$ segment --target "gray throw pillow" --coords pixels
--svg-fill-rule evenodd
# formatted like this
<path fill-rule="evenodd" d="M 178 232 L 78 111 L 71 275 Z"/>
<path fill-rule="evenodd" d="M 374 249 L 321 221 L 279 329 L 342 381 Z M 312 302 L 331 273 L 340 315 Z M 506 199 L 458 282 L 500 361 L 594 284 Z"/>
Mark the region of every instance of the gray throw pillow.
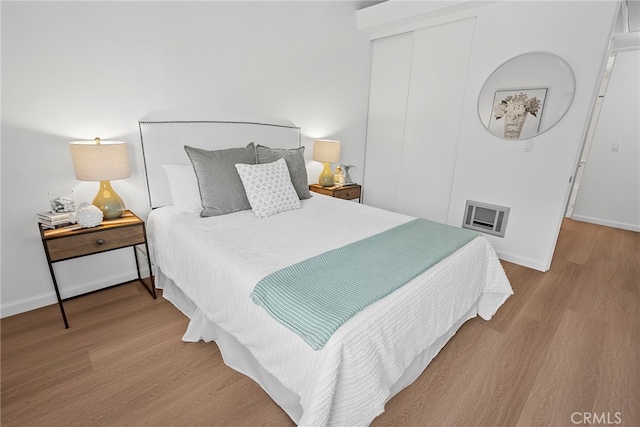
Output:
<path fill-rule="evenodd" d="M 284 159 L 288 168 L 291 180 L 300 200 L 312 197 L 309 191 L 307 171 L 304 159 L 304 146 L 294 149 L 274 149 L 259 145 L 256 148 L 257 160 L 259 164 L 275 162 L 281 158 Z"/>
<path fill-rule="evenodd" d="M 256 154 L 254 144 L 250 143 L 246 148 L 235 148 L 211 151 L 185 146 L 184 147 L 193 165 L 197 179 L 203 208 L 199 216 L 204 217 L 217 216 L 239 211 L 251 209 L 242 182 L 235 166 L 239 163 L 246 164 L 256 164 Z"/>

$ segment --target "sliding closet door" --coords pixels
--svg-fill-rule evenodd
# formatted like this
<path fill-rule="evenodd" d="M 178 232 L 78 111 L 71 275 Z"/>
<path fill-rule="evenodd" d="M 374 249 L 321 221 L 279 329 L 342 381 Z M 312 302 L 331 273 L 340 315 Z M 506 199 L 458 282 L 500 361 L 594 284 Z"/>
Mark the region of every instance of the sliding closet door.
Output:
<path fill-rule="evenodd" d="M 461 113 L 474 27 L 474 19 L 467 19 L 416 31 L 414 36 L 413 55 L 406 119 L 403 153 L 400 169 L 398 190 L 396 196 L 396 211 L 442 223 L 446 223 L 455 166 Z"/>
<path fill-rule="evenodd" d="M 372 62 L 366 154 L 364 177 L 363 200 L 366 204 L 390 210 L 395 210 L 395 200 L 402 158 L 402 150 L 411 64 L 413 33 L 406 33 L 400 35 L 374 40 L 372 44 Z"/>
<path fill-rule="evenodd" d="M 373 44 L 370 97 L 364 181 L 364 203 L 378 207 L 446 223 L 457 150 L 459 126 L 475 19 L 467 19 L 376 40 Z"/>

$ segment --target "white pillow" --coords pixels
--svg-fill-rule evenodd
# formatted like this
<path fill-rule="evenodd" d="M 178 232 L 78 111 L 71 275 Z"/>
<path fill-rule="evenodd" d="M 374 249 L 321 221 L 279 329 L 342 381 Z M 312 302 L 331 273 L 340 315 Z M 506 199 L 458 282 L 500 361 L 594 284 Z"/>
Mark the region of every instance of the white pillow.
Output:
<path fill-rule="evenodd" d="M 172 198 L 174 211 L 179 214 L 196 213 L 200 213 L 203 209 L 196 175 L 192 164 L 164 164 L 163 167 L 167 176 L 170 190 Z"/>
<path fill-rule="evenodd" d="M 248 200 L 255 215 L 259 218 L 264 218 L 285 211 L 293 209 L 297 209 L 301 206 L 299 198 L 291 180 L 288 168 L 284 157 L 278 160 L 270 163 L 252 165 L 248 164 L 237 164 L 235 165 L 244 187 Z"/>

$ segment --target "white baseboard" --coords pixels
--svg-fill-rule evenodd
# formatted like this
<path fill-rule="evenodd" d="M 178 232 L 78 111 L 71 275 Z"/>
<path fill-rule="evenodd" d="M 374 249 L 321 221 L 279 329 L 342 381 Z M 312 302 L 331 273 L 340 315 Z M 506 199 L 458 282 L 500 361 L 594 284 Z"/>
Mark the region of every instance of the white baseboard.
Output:
<path fill-rule="evenodd" d="M 509 253 L 495 250 L 499 258 L 499 259 L 513 263 L 530 268 L 543 272 L 548 272 L 549 266 L 537 260 L 533 260 L 528 258 Z"/>
<path fill-rule="evenodd" d="M 571 219 L 578 221 L 586 222 L 610 227 L 622 229 L 631 231 L 640 232 L 640 225 L 629 224 L 613 221 L 596 218 L 580 215 L 572 214 Z"/>
<path fill-rule="evenodd" d="M 0 305 L 0 318 L 11 316 L 53 304 L 57 304 L 57 299 L 52 284 L 51 291 L 43 294 Z M 63 299 L 108 287 L 117 284 L 137 279 L 138 275 L 136 269 L 122 273 L 116 276 L 105 277 L 98 281 L 87 283 L 72 288 L 61 290 L 61 296 Z M 148 277 L 148 268 L 141 265 L 141 273 L 142 277 Z"/>

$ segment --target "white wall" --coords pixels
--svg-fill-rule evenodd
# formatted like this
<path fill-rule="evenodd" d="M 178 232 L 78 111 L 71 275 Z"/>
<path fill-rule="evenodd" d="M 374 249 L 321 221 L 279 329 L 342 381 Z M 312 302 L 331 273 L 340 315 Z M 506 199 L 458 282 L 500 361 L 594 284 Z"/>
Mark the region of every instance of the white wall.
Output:
<path fill-rule="evenodd" d="M 636 231 L 640 231 L 640 104 L 639 100 L 640 88 L 640 50 L 617 53 L 603 102 L 598 122 L 593 137 L 572 215 L 574 219 Z M 618 144 L 617 151 L 613 151 L 613 144 Z"/>
<path fill-rule="evenodd" d="M 458 3 L 452 8 L 437 11 L 417 10 L 414 2 L 391 1 L 358 12 L 360 28 L 367 28 L 377 37 L 476 16 L 474 36 L 462 112 L 454 181 L 450 201 L 447 223 L 457 226 L 462 224 L 466 199 L 511 207 L 505 238 L 488 236 L 501 258 L 543 271 L 549 268 L 570 188 L 569 180 L 574 173 L 606 57 L 618 6 L 616 2 L 579 1 L 567 2 L 507 1 L 484 5 L 480 2 L 469 2 L 468 10 L 462 10 L 464 4 Z M 576 90 L 572 105 L 562 120 L 550 130 L 535 138 L 533 152 L 523 152 L 526 141 L 507 141 L 494 137 L 483 127 L 478 114 L 478 97 L 484 83 L 494 70 L 506 61 L 521 54 L 536 51 L 545 51 L 563 58 L 575 74 Z M 411 22 L 407 14 L 395 13 L 389 9 L 406 7 L 417 18 Z M 396 27 L 385 17 L 400 16 Z M 373 17 L 376 7 L 381 12 Z M 446 61 L 444 57 L 436 60 Z"/>
<path fill-rule="evenodd" d="M 463 113 L 463 124 L 455 179 L 449 214 L 448 223 L 458 225 L 462 223 L 465 201 L 469 199 L 511 207 L 505 238 L 490 237 L 502 258 L 544 271 L 550 266 L 570 187 L 569 181 L 574 173 L 607 54 L 611 29 L 617 13 L 617 5 L 613 2 L 588 2 L 506 2 L 493 5 L 482 11 L 477 20 L 475 44 L 470 63 L 466 109 Z M 547 51 L 564 59 L 572 69 L 576 82 L 576 92 L 571 106 L 561 121 L 548 131 L 535 138 L 533 152 L 523 152 L 525 141 L 510 142 L 497 139 L 483 129 L 478 117 L 475 101 L 485 80 L 495 68 L 508 59 L 529 51 Z"/>
<path fill-rule="evenodd" d="M 132 177 L 111 183 L 130 209 L 144 217 L 148 213 L 137 121 L 155 110 L 190 110 L 208 113 L 211 119 L 232 117 L 265 117 L 289 120 L 301 127 L 305 146 L 315 138 L 329 137 L 343 141 L 341 161 L 359 166 L 352 175 L 361 182 L 365 138 L 370 58 L 369 37 L 357 31 L 355 11 L 360 1 L 348 2 L 2 2 L 2 249 L 1 304 L 2 317 L 56 302 L 34 214 L 48 209 L 47 191 L 74 189 L 77 202 L 92 200 L 98 184 L 75 181 L 67 142 L 96 137 L 128 141 Z M 135 266 L 130 248 L 114 252 L 55 264 L 55 268 L 63 296 L 104 286 L 135 276 Z"/>

